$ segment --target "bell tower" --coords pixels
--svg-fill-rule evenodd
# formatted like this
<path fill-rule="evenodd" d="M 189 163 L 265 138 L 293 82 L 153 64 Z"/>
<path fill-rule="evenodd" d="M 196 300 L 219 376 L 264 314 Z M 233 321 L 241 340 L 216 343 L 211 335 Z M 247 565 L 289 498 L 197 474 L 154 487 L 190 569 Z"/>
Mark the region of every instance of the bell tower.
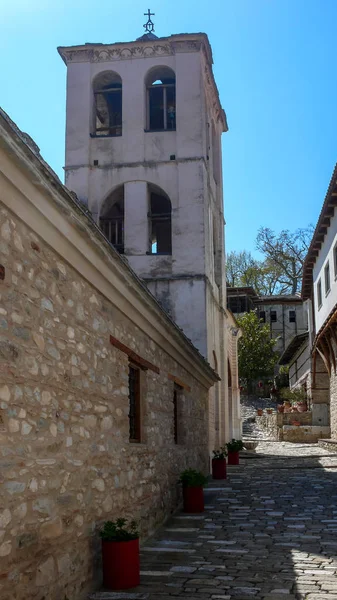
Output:
<path fill-rule="evenodd" d="M 173 319 L 218 372 L 221 379 L 214 393 L 214 419 L 224 427 L 227 362 L 225 335 L 226 305 L 223 198 L 221 156 L 221 134 L 227 130 L 226 116 L 221 106 L 212 70 L 212 53 L 207 35 L 201 33 L 177 35 L 161 38 L 154 36 L 151 14 L 149 18 L 145 35 L 133 42 L 62 47 L 58 50 L 67 67 L 66 165 L 66 184 L 89 209 L 111 244 L 126 257 L 131 267 L 145 282 Z M 224 441 L 218 431 L 218 441 Z"/>

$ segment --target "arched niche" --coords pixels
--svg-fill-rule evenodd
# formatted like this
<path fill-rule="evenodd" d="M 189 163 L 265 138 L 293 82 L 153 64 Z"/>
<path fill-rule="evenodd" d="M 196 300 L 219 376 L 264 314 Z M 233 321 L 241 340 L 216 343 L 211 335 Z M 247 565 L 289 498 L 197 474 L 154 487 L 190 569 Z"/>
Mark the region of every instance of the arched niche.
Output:
<path fill-rule="evenodd" d="M 168 255 L 172 254 L 172 205 L 169 198 L 162 189 L 149 183 L 148 187 L 149 199 L 149 210 L 148 214 L 149 222 L 150 250 L 151 254 L 155 254 Z"/>
<path fill-rule="evenodd" d="M 93 87 L 94 105 L 93 134 L 98 137 L 115 136 L 122 136 L 122 79 L 118 74 L 112 71 L 105 71 L 98 74 L 93 81 Z"/>
<path fill-rule="evenodd" d="M 100 227 L 108 241 L 122 254 L 124 253 L 124 185 L 119 185 L 105 200 L 101 208 L 100 217 Z"/>
<path fill-rule="evenodd" d="M 158 66 L 150 69 L 145 78 L 145 82 L 147 98 L 146 104 L 147 108 L 147 131 L 165 131 L 169 130 L 174 131 L 176 128 L 176 80 L 174 71 L 170 68 L 166 66 Z"/>

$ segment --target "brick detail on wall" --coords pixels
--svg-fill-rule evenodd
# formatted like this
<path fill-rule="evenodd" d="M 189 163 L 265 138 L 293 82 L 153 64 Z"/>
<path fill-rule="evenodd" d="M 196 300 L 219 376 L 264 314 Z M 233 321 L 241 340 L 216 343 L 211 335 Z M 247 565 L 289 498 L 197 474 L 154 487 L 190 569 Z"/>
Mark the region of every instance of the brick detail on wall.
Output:
<path fill-rule="evenodd" d="M 128 356 L 130 360 L 138 365 L 145 370 L 149 369 L 158 374 L 160 373 L 160 369 L 156 366 L 150 362 L 146 360 L 140 356 L 121 342 L 116 338 L 110 334 L 110 343 L 117 348 L 123 352 Z"/>

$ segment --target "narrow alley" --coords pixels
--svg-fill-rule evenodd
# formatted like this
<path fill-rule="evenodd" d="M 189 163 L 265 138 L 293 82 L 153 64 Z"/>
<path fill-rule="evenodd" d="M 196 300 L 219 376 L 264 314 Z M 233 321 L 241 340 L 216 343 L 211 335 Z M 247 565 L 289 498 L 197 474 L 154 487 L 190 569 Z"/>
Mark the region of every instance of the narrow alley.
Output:
<path fill-rule="evenodd" d="M 176 598 L 188 600 L 247 600 L 252 598 L 262 600 L 337 600 L 337 455 L 314 445 L 261 442 L 255 453 L 247 453 L 238 467 L 229 467 L 227 480 L 210 483 L 205 491 L 206 509 L 202 515 L 187 515 L 177 512 L 156 535 L 141 547 L 141 586 L 129 592 L 99 592 L 90 597 L 95 600 L 172 600 Z"/>

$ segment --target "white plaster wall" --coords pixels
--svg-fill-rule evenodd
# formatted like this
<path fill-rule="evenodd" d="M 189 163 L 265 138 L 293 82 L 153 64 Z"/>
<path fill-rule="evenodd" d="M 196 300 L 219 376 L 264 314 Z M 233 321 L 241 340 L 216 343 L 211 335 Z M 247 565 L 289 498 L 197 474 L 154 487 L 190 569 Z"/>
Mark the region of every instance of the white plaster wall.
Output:
<path fill-rule="evenodd" d="M 94 159 L 104 164 L 110 163 L 121 164 L 148 161 L 169 160 L 172 153 L 178 158 L 203 156 L 203 141 L 202 130 L 205 120 L 202 110 L 200 89 L 201 77 L 200 52 L 187 52 L 163 57 L 153 57 L 96 63 L 70 63 L 68 67 L 67 90 L 67 126 L 66 167 L 76 165 L 92 165 Z M 93 106 L 92 84 L 95 77 L 103 71 L 113 71 L 122 78 L 123 132 L 120 138 L 90 138 L 90 126 L 92 122 Z M 162 133 L 146 132 L 146 94 L 145 79 L 148 72 L 153 68 L 160 66 L 170 67 L 176 73 L 176 132 L 167 131 Z"/>
<path fill-rule="evenodd" d="M 308 329 L 307 312 L 302 303 L 288 301 L 290 303 L 262 303 L 257 307 L 261 311 L 265 311 L 266 315 L 266 322 L 269 326 L 272 333 L 272 338 L 279 338 L 275 347 L 276 350 L 283 352 L 293 337 L 298 334 L 306 332 Z M 289 321 L 289 315 L 290 311 L 296 311 L 296 322 L 294 323 Z M 271 322 L 270 317 L 270 311 L 276 311 L 277 317 L 277 322 Z"/>
<path fill-rule="evenodd" d="M 337 301 L 337 280 L 334 268 L 333 249 L 337 241 L 337 213 L 336 210 L 331 220 L 330 225 L 313 269 L 314 297 L 315 323 L 317 333 L 334 307 Z M 326 296 L 325 287 L 324 269 L 328 259 L 330 262 L 330 283 L 331 287 L 330 291 Z M 322 306 L 318 309 L 317 284 L 320 278 L 322 283 Z"/>
<path fill-rule="evenodd" d="M 187 337 L 193 341 L 193 343 L 203 356 L 208 358 L 207 335 L 207 323 L 205 317 L 207 309 L 206 304 L 206 297 L 205 284 L 204 280 L 191 278 L 187 279 L 175 279 L 147 281 L 147 284 L 150 290 L 158 299 L 170 313 L 172 317 L 182 329 Z"/>
<path fill-rule="evenodd" d="M 147 214 L 149 209 L 149 192 L 147 183 L 143 181 L 133 181 L 125 183 L 124 188 L 124 205 L 125 215 L 127 215 L 124 239 L 124 248 L 126 254 L 137 255 L 144 255 L 149 249 L 149 231 Z"/>
<path fill-rule="evenodd" d="M 67 90 L 66 113 L 66 166 L 71 166 L 88 165 L 89 159 L 90 133 L 90 123 L 92 104 L 93 103 L 90 75 L 91 66 L 90 63 L 69 63 L 67 73 Z"/>
<path fill-rule="evenodd" d="M 306 340 L 299 349 L 294 357 L 292 362 L 289 368 L 289 380 L 290 388 L 292 389 L 301 385 L 305 382 L 309 375 L 311 371 L 311 354 L 309 346 L 309 340 Z"/>

